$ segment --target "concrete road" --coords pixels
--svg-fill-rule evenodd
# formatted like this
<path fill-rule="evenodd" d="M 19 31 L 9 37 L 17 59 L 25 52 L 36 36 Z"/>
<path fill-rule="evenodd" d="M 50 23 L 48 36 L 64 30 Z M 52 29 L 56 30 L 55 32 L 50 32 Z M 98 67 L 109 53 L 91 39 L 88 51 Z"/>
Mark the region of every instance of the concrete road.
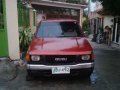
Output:
<path fill-rule="evenodd" d="M 102 44 L 98 44 L 91 42 L 93 43 L 91 43 L 94 49 L 94 52 L 96 56 L 95 63 L 95 69 L 93 73 L 90 78 L 82 78 L 74 77 L 54 78 L 46 78 L 38 79 L 38 78 L 32 81 L 27 82 L 25 78 L 26 76 L 26 71 L 25 67 L 19 67 L 17 70 L 17 77 L 11 81 L 10 78 L 11 75 L 9 73 L 15 74 L 15 67 L 14 70 L 8 73 L 4 72 L 0 73 L 0 90 L 120 90 L 120 54 L 120 50 L 116 49 L 117 48 L 112 48 Z M 9 70 L 8 68 L 7 70 Z M 10 80 L 9 81 L 6 80 Z M 1 78 L 2 77 L 4 78 Z"/>

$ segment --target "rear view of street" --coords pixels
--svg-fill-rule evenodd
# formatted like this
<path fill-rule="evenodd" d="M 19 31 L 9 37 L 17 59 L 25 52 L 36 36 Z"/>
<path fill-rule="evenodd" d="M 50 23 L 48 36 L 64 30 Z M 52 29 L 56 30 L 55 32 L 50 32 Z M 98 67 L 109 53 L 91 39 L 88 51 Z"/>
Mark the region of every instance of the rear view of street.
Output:
<path fill-rule="evenodd" d="M 9 66 L 4 67 L 4 72 L 3 69 L 3 61 L 0 61 L 0 82 L 0 90 L 119 90 L 120 86 L 120 69 L 119 71 L 120 65 L 119 66 L 120 60 L 119 61 L 120 56 L 120 50 L 116 48 L 112 47 L 108 47 L 107 45 L 101 44 L 96 44 L 95 42 L 91 42 L 92 47 L 94 48 L 94 52 L 96 57 L 95 58 L 95 68 L 93 73 L 90 78 L 70 77 L 53 77 L 35 78 L 34 80 L 30 81 L 26 81 L 26 67 L 24 66 L 16 68 L 14 65 L 10 64 L 9 65 Z M 7 69 L 7 70 L 5 69 L 6 67 Z M 12 62 L 7 62 L 10 63 Z"/>

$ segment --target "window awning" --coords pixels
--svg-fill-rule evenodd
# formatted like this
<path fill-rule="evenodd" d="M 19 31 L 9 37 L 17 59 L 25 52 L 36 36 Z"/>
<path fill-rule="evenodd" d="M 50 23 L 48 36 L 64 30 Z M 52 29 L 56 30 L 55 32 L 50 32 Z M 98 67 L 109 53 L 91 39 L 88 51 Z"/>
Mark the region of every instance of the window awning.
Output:
<path fill-rule="evenodd" d="M 55 1 L 48 1 L 44 0 L 46 1 L 38 0 L 31 0 L 31 4 L 38 5 L 50 6 L 55 7 L 61 7 L 66 8 L 77 9 L 81 9 L 82 7 L 82 9 L 87 7 L 87 5 L 77 4 L 68 3 Z"/>

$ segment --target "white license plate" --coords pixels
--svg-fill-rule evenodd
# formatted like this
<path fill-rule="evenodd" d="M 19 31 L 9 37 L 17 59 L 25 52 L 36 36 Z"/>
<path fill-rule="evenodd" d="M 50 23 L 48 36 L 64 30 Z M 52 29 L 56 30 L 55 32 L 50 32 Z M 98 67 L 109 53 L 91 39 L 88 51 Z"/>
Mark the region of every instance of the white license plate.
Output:
<path fill-rule="evenodd" d="M 52 70 L 52 74 L 70 74 L 70 67 L 59 66 L 57 67 L 53 67 Z"/>

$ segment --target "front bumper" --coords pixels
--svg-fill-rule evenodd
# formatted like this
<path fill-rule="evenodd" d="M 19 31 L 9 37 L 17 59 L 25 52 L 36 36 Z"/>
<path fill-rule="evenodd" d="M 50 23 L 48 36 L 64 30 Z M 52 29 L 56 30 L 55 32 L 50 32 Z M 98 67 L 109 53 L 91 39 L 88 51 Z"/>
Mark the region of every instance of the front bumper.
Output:
<path fill-rule="evenodd" d="M 91 63 L 82 63 L 74 65 L 59 65 L 60 66 L 66 67 L 70 67 L 70 74 L 57 74 L 58 75 L 57 76 L 68 75 L 66 76 L 71 76 L 72 74 L 72 76 L 76 75 L 74 76 L 79 75 L 89 75 L 93 72 L 94 66 L 94 62 L 89 62 Z M 55 76 L 56 76 L 56 73 L 55 75 L 53 74 L 52 73 L 52 69 L 53 67 L 57 67 L 58 65 L 52 66 L 44 65 L 29 64 L 27 64 L 27 69 L 28 75 L 36 76 L 40 75 L 38 76 L 52 76 L 50 75 Z"/>
<path fill-rule="evenodd" d="M 70 69 L 79 69 L 92 68 L 94 67 L 94 62 L 89 62 L 91 63 L 82 63 L 74 65 L 60 65 L 59 66 L 70 67 Z M 53 65 L 48 66 L 50 65 L 41 65 L 31 64 L 27 64 L 27 69 L 32 70 L 50 70 L 54 67 L 56 67 L 59 65 L 52 66 Z"/>

